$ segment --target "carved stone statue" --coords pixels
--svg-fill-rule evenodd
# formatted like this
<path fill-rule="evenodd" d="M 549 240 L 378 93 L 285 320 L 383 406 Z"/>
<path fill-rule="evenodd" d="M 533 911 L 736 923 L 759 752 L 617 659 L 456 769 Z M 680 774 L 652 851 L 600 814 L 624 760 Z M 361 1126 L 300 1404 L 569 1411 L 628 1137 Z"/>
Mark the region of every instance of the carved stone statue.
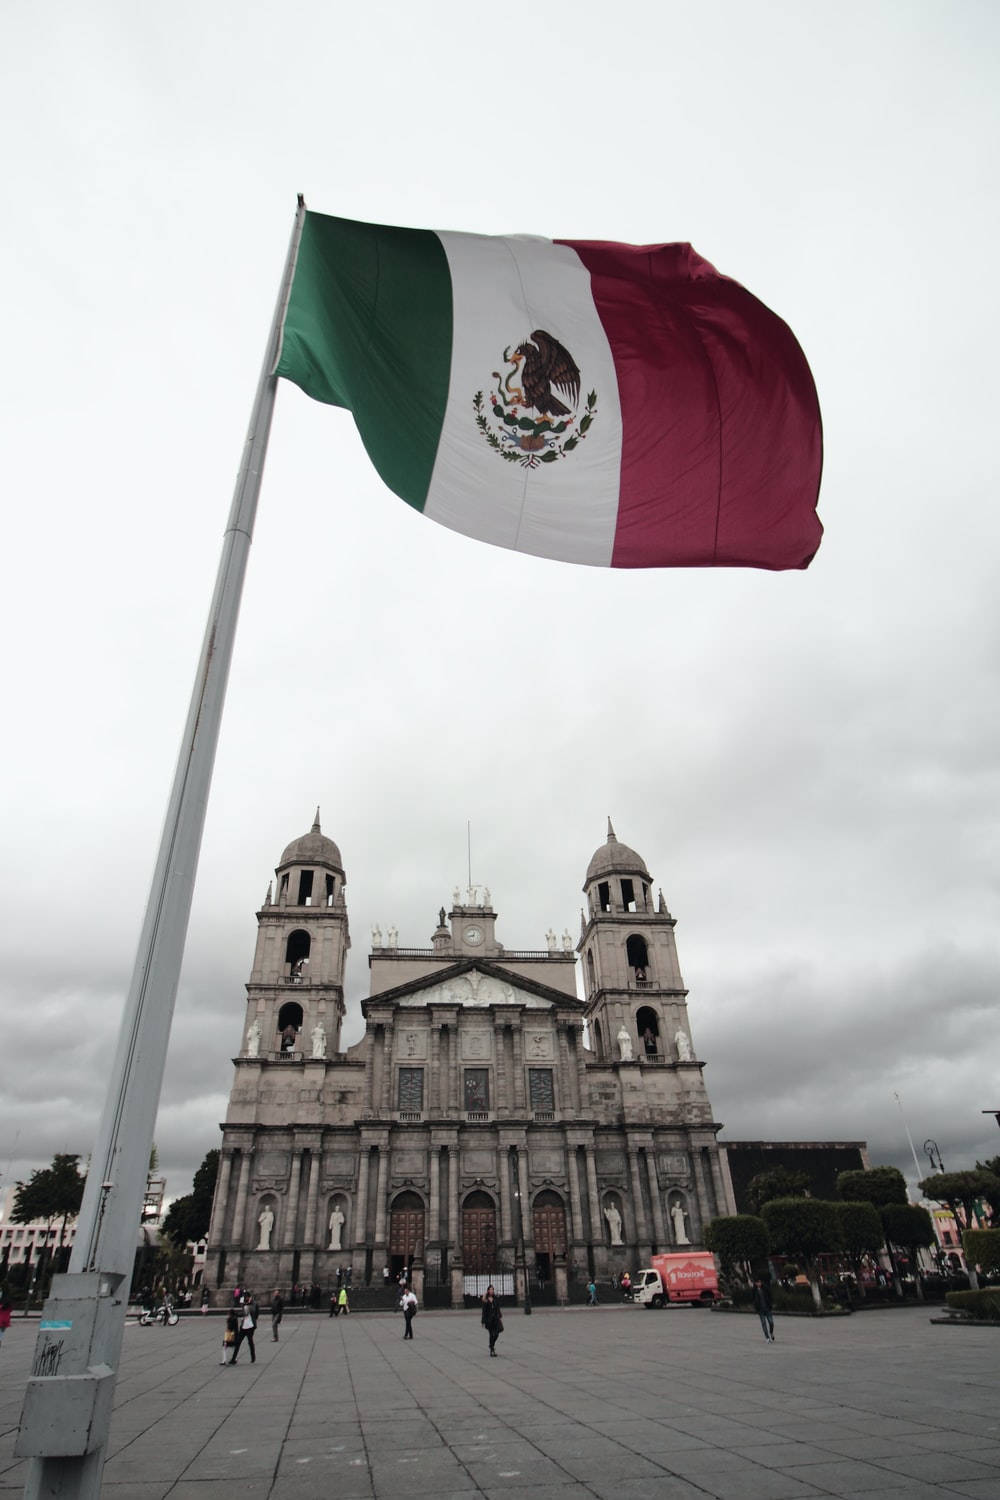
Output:
<path fill-rule="evenodd" d="M 371 940 L 373 949 L 382 947 L 382 935 L 380 926 L 376 924 L 371 927 Z"/>
<path fill-rule="evenodd" d="M 491 895 L 488 887 L 484 887 L 482 895 L 482 903 L 485 908 L 491 908 Z"/>
<path fill-rule="evenodd" d="M 690 1039 L 684 1029 L 679 1028 L 675 1034 L 674 1038 L 679 1060 L 684 1061 L 693 1061 L 693 1054 Z"/>
<path fill-rule="evenodd" d="M 249 1057 L 255 1057 L 259 1056 L 261 1036 L 261 1028 L 259 1018 L 255 1017 L 254 1021 L 249 1028 L 246 1035 L 246 1052 Z"/>
<path fill-rule="evenodd" d="M 674 1232 L 675 1242 L 680 1245 L 691 1244 L 687 1232 L 685 1215 L 683 1207 L 679 1200 L 675 1200 L 669 1210 Z"/>
<path fill-rule="evenodd" d="M 573 939 L 567 928 L 562 935 L 562 945 L 564 950 L 568 952 L 573 950 Z"/>
<path fill-rule="evenodd" d="M 325 1057 L 326 1053 L 326 1035 L 325 1030 L 321 1022 L 317 1022 L 311 1033 L 312 1045 L 312 1059 L 321 1059 Z"/>
<path fill-rule="evenodd" d="M 265 1203 L 258 1217 L 259 1233 L 259 1242 L 257 1248 L 261 1250 L 270 1250 L 270 1240 L 275 1221 L 274 1214 L 269 1205 Z"/>
<path fill-rule="evenodd" d="M 439 927 L 444 928 L 446 925 L 446 914 L 443 905 L 439 910 Z"/>
<path fill-rule="evenodd" d="M 622 1220 L 621 1215 L 614 1203 L 609 1202 L 604 1209 L 604 1216 L 608 1224 L 610 1235 L 610 1242 L 612 1246 L 619 1246 L 623 1245 L 622 1234 Z"/>
<path fill-rule="evenodd" d="M 398 928 L 394 925 L 390 925 L 387 934 L 387 940 L 389 948 L 396 948 L 398 941 Z"/>
<path fill-rule="evenodd" d="M 551 953 L 556 951 L 557 943 L 557 937 L 555 933 L 551 928 L 545 934 L 548 950 Z"/>
<path fill-rule="evenodd" d="M 621 1061 L 629 1061 L 633 1060 L 632 1040 L 629 1033 L 623 1024 L 617 1034 L 617 1040 L 620 1052 Z"/>
<path fill-rule="evenodd" d="M 329 1219 L 330 1242 L 328 1248 L 332 1250 L 341 1250 L 342 1246 L 341 1241 L 343 1226 L 345 1222 L 345 1216 L 338 1203 L 334 1203 Z"/>

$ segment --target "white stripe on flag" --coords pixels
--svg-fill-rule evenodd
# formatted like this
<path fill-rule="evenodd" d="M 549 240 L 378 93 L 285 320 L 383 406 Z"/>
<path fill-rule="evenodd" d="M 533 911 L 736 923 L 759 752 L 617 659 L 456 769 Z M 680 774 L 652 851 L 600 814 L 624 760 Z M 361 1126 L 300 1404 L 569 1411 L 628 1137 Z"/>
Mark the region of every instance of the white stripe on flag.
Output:
<path fill-rule="evenodd" d="M 592 298 L 589 275 L 572 249 L 542 239 L 441 233 L 452 277 L 454 326 L 451 374 L 445 418 L 424 514 L 460 532 L 494 544 L 536 555 L 595 565 L 610 566 L 617 519 L 621 455 L 621 418 L 616 376 L 611 351 Z M 531 469 L 500 457 L 476 425 L 473 398 L 482 390 L 489 422 L 495 427 L 489 396 L 498 386 L 492 372 L 511 373 L 503 361 L 504 350 L 527 340 L 535 329 L 543 329 L 564 345 L 581 371 L 581 396 L 575 423 L 560 441 L 577 431 L 589 391 L 598 395 L 592 425 L 577 447 L 557 460 Z"/>

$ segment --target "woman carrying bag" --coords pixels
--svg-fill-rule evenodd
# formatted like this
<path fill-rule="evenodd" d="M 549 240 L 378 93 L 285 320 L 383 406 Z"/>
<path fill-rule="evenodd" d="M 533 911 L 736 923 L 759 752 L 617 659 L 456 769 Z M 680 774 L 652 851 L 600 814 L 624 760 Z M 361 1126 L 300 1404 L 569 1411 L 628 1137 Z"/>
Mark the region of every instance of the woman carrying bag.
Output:
<path fill-rule="evenodd" d="M 482 1322 L 489 1335 L 489 1355 L 497 1358 L 495 1346 L 497 1340 L 504 1328 L 501 1309 L 492 1285 L 490 1284 L 483 1299 L 482 1312 Z"/>
<path fill-rule="evenodd" d="M 221 1364 L 228 1365 L 232 1363 L 235 1353 L 237 1339 L 238 1323 L 236 1308 L 231 1308 L 227 1317 L 223 1337 L 223 1350 Z"/>

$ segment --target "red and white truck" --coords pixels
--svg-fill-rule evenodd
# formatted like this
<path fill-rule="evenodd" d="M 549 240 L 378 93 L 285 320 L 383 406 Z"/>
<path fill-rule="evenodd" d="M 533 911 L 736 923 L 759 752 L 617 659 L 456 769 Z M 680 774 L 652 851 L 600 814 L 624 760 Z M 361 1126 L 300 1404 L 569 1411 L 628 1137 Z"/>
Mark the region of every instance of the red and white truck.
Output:
<path fill-rule="evenodd" d="M 719 1299 L 718 1275 L 713 1255 L 709 1251 L 693 1251 L 653 1255 L 650 1266 L 637 1272 L 633 1285 L 633 1300 L 648 1307 L 661 1308 L 670 1303 L 689 1303 L 693 1305 L 710 1305 Z"/>

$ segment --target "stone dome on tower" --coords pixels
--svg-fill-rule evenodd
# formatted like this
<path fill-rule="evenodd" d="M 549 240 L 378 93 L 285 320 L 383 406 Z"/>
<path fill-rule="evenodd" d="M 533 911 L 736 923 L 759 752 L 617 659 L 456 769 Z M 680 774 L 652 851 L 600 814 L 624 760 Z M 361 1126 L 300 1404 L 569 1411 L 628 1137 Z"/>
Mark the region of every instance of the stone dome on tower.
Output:
<path fill-rule="evenodd" d="M 278 870 L 289 865 L 320 865 L 334 869 L 343 875 L 343 866 L 341 853 L 336 843 L 322 833 L 320 825 L 320 811 L 317 806 L 315 819 L 310 831 L 291 842 L 284 851 L 279 862 Z"/>
<path fill-rule="evenodd" d="M 643 858 L 628 846 L 618 841 L 609 816 L 608 823 L 608 835 L 606 843 L 599 847 L 590 860 L 585 879 L 586 884 L 612 874 L 638 874 L 648 881 L 652 880 Z"/>

